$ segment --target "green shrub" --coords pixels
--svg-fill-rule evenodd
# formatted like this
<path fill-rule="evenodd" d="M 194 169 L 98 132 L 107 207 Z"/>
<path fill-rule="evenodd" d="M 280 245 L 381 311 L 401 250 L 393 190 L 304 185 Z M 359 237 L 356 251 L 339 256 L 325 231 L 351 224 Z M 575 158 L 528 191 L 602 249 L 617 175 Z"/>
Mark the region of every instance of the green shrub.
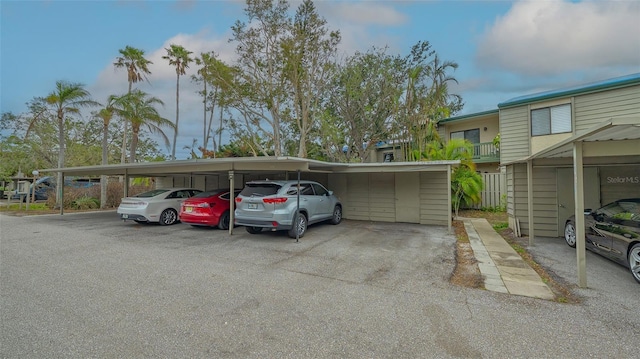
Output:
<path fill-rule="evenodd" d="M 100 200 L 96 198 L 87 196 L 84 196 L 77 199 L 73 202 L 72 207 L 74 209 L 82 210 L 93 209 L 98 209 L 100 206 Z"/>

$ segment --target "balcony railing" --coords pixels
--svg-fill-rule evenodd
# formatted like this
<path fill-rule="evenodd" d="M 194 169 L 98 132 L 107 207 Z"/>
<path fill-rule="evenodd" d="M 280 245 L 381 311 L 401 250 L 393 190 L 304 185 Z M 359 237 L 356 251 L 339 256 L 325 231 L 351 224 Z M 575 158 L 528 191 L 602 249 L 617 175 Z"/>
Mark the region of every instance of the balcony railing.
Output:
<path fill-rule="evenodd" d="M 483 143 L 478 143 L 473 145 L 473 161 L 477 163 L 488 162 L 499 162 L 500 160 L 499 149 L 491 142 L 487 142 Z"/>

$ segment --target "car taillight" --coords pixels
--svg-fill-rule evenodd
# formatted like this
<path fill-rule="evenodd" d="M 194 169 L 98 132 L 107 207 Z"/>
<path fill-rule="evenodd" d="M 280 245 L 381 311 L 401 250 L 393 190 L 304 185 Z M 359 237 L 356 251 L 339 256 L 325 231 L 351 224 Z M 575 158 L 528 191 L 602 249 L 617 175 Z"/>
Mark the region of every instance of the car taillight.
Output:
<path fill-rule="evenodd" d="M 240 203 L 242 200 L 242 198 L 236 197 L 235 200 L 236 203 Z"/>
<path fill-rule="evenodd" d="M 276 197 L 274 198 L 264 198 L 263 201 L 264 203 L 271 204 L 279 204 L 284 203 L 289 199 L 285 197 Z"/>

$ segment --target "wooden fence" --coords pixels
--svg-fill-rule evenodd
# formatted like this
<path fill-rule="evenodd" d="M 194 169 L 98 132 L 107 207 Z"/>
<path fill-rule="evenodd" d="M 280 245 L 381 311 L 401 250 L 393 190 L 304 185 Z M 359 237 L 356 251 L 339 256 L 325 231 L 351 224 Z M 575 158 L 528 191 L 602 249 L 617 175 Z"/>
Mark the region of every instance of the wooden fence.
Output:
<path fill-rule="evenodd" d="M 506 206 L 506 173 L 481 173 L 484 184 L 484 190 L 481 192 L 482 202 L 474 206 L 473 208 L 493 208 Z"/>

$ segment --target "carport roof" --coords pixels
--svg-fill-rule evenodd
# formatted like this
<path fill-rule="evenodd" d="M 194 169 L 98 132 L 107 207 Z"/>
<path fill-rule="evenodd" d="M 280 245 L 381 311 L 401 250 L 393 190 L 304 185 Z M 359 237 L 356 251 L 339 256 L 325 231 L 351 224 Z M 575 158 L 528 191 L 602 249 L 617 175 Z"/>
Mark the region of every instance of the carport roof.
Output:
<path fill-rule="evenodd" d="M 441 171 L 446 170 L 452 165 L 458 165 L 460 161 L 395 162 L 387 163 L 333 163 L 294 157 L 271 156 L 267 157 L 251 157 L 183 160 L 156 162 L 134 163 L 117 164 L 45 169 L 40 172 L 62 172 L 67 176 L 127 175 L 132 176 L 151 176 L 205 174 L 216 174 L 229 171 L 242 172 L 260 172 L 293 171 L 334 173 L 373 172 L 405 172 L 428 171 Z"/>
<path fill-rule="evenodd" d="M 512 161 L 502 163 L 502 165 L 508 165 L 518 163 L 525 163 L 532 160 L 540 158 L 573 158 L 573 146 L 574 142 L 584 142 L 583 149 L 584 157 L 613 156 L 631 156 L 640 155 L 640 117 L 621 117 L 607 120 L 583 132 L 570 137 L 562 141 L 555 145 L 524 158 Z"/>

